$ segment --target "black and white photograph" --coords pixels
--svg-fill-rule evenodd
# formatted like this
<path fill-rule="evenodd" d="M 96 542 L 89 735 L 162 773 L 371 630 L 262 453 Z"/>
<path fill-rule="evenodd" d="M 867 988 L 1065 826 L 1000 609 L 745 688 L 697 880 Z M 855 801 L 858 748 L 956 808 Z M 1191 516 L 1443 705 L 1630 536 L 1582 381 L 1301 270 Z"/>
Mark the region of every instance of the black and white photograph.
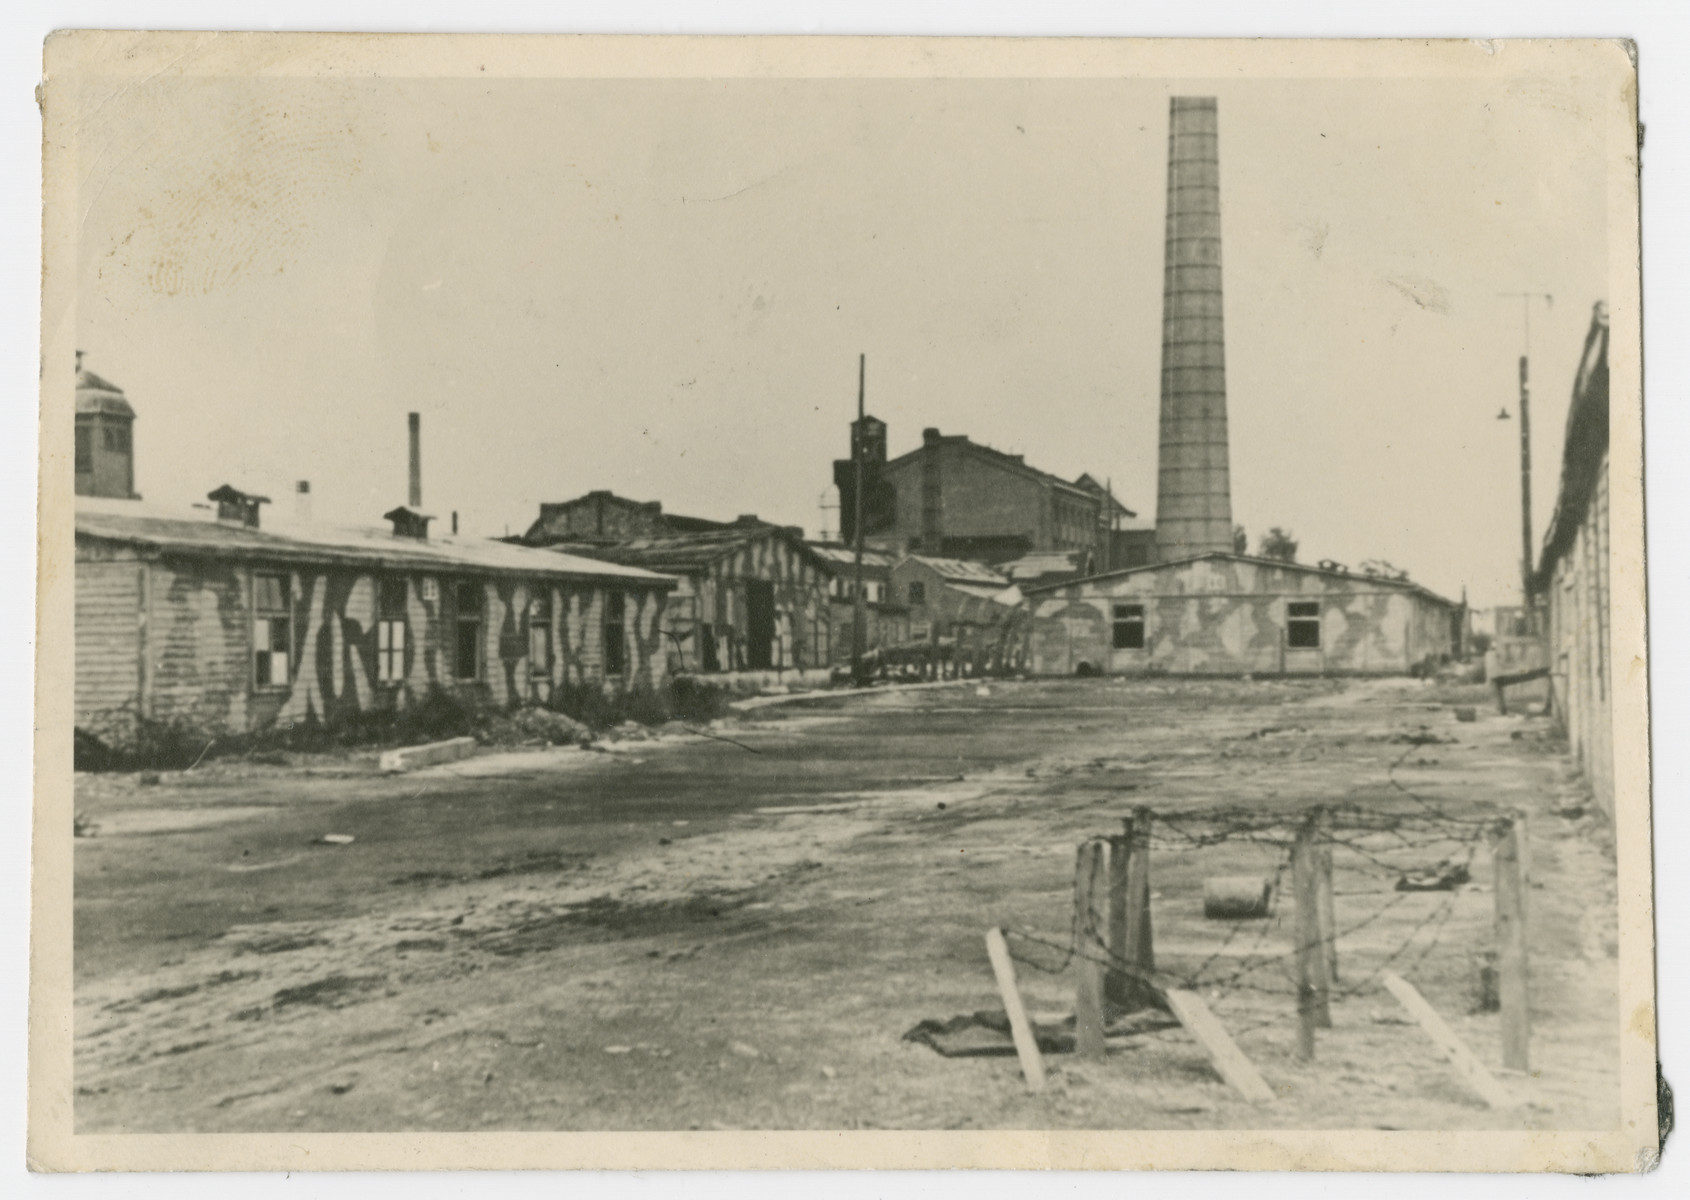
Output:
<path fill-rule="evenodd" d="M 1658 1151 L 1644 579 L 1635 58 L 1626 42 L 1215 42 L 407 37 L 70 32 L 48 41 L 31 1154 L 52 1169 L 396 1165 L 401 1144 L 338 1135 L 443 1135 L 441 1165 L 625 1166 L 679 1164 L 890 1165 L 870 1133 L 920 1134 L 898 1165 L 1411 1168 L 1482 1170 L 1638 1171 Z"/>

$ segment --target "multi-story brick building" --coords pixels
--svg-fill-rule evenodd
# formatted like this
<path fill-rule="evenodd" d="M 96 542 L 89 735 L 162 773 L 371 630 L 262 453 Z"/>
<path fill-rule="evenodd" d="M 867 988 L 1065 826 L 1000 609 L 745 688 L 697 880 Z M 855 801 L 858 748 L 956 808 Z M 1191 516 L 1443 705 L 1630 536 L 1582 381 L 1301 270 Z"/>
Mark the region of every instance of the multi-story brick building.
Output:
<path fill-rule="evenodd" d="M 960 435 L 945 435 L 935 428 L 924 429 L 922 446 L 892 459 L 886 458 L 886 424 L 869 417 L 853 426 L 853 444 L 859 446 L 865 465 L 864 545 L 896 555 L 913 553 L 991 563 L 1006 562 L 1036 551 L 1085 551 L 1099 564 L 1113 558 L 1113 532 L 1134 513 L 1086 474 L 1074 483 L 1028 465 L 1022 456 L 1005 453 Z M 854 542 L 854 461 L 835 462 L 835 482 L 840 492 L 843 542 Z"/>

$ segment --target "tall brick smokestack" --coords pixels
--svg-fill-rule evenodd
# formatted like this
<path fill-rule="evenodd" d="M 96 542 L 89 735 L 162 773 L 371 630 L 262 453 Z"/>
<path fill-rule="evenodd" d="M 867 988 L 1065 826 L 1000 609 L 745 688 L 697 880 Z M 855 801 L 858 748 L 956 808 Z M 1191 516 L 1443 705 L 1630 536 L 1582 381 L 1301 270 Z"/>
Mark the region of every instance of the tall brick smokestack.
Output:
<path fill-rule="evenodd" d="M 1161 562 L 1210 551 L 1233 550 L 1224 358 L 1218 160 L 1217 107 L 1213 97 L 1172 97 L 1170 108 L 1169 159 L 1166 228 L 1156 551 Z"/>
<path fill-rule="evenodd" d="M 420 414 L 413 412 L 408 414 L 409 444 L 409 477 L 408 504 L 413 510 L 421 508 L 421 459 L 420 436 Z"/>

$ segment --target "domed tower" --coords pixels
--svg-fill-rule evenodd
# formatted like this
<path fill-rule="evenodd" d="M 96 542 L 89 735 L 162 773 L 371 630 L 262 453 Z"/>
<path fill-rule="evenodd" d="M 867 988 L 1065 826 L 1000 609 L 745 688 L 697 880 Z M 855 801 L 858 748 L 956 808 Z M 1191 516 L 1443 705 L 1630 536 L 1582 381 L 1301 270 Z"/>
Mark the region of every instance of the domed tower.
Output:
<path fill-rule="evenodd" d="M 80 495 L 139 500 L 134 490 L 132 427 L 135 415 L 122 390 L 82 367 L 82 351 L 77 351 L 75 426 L 75 494 Z"/>

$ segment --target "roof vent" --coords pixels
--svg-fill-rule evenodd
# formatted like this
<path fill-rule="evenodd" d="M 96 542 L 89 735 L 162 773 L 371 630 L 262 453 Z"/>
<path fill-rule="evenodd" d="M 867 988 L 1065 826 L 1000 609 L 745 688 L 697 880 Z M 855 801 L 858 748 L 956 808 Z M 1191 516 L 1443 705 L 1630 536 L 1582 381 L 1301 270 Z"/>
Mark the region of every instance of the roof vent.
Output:
<path fill-rule="evenodd" d="M 392 531 L 394 536 L 424 540 L 428 540 L 428 524 L 433 519 L 431 515 L 420 513 L 408 507 L 400 506 L 384 514 L 383 519 L 390 521 L 393 527 Z"/>
<path fill-rule="evenodd" d="M 207 494 L 207 499 L 218 502 L 217 516 L 219 521 L 255 528 L 260 528 L 260 505 L 270 502 L 268 497 L 245 493 L 226 484 Z"/>
<path fill-rule="evenodd" d="M 742 514 L 736 518 L 735 524 L 741 526 L 754 527 L 764 524 L 756 514 Z"/>

